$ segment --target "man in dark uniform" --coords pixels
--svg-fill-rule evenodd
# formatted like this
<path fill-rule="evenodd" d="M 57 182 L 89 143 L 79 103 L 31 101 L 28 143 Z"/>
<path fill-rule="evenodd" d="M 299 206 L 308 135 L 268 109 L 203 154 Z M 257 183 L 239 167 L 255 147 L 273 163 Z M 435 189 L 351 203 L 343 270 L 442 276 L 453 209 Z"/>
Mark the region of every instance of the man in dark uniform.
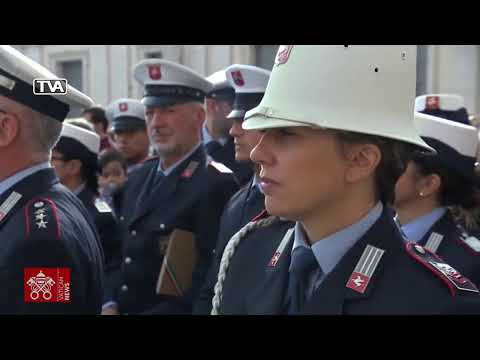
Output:
<path fill-rule="evenodd" d="M 33 79 L 58 79 L 55 75 L 9 46 L 1 45 L 0 50 L 0 158 L 0 237 L 2 244 L 0 252 L 0 280 L 2 287 L 0 294 L 0 314 L 99 314 L 101 309 L 103 278 L 103 256 L 97 233 L 83 205 L 70 191 L 60 184 L 49 162 L 52 149 L 59 137 L 62 127 L 62 121 L 66 118 L 71 105 L 86 107 L 92 106 L 92 100 L 72 87 L 68 86 L 68 94 L 58 95 L 34 95 Z M 41 86 L 34 91 L 41 91 Z M 62 87 L 65 83 L 55 85 Z"/>
<path fill-rule="evenodd" d="M 229 131 L 232 125 L 232 120 L 226 116 L 231 113 L 236 91 L 226 78 L 226 72 L 225 69 L 216 72 L 206 79 L 212 84 L 212 89 L 206 94 L 206 119 L 202 128 L 202 138 L 207 154 L 217 162 L 222 163 L 232 170 L 239 184 L 244 185 L 251 179 L 252 173 L 251 167 L 235 158 L 235 146 L 233 137 L 229 135 Z"/>
<path fill-rule="evenodd" d="M 125 229 L 123 240 L 123 253 L 124 259 L 121 271 L 117 278 L 117 293 L 104 306 L 104 314 L 153 314 L 190 314 L 212 260 L 212 253 L 217 238 L 221 213 L 227 201 L 238 188 L 230 170 L 220 163 L 208 162 L 201 143 L 200 132 L 205 116 L 204 103 L 205 95 L 210 89 L 210 84 L 204 77 L 181 65 L 164 60 L 151 59 L 140 62 L 135 68 L 134 76 L 145 88 L 145 94 L 142 101 L 146 108 L 146 120 L 150 141 L 160 156 L 146 161 L 143 167 L 131 174 L 125 186 L 122 210 L 120 219 Z M 169 235 L 176 229 L 185 230 L 194 234 L 197 260 L 193 272 L 192 285 L 189 291 L 177 297 L 156 294 L 156 287 Z"/>
<path fill-rule="evenodd" d="M 406 161 L 413 150 L 434 151 L 418 135 L 413 122 L 413 108 L 415 92 L 416 46 L 362 46 L 340 45 L 318 46 L 284 45 L 279 48 L 266 93 L 259 106 L 246 113 L 243 129 L 265 131 L 251 155 L 252 160 L 261 165 L 261 185 L 265 195 L 266 208 L 271 216 L 249 224 L 232 237 L 224 250 L 213 300 L 212 314 L 439 314 L 480 313 L 480 298 L 476 286 L 433 253 L 414 243 L 405 244 L 389 207 L 393 201 L 395 183 L 405 169 Z M 270 227 L 278 217 L 294 220 L 296 225 L 280 236 L 257 238 L 255 230 Z M 258 280 L 256 288 L 238 287 L 246 271 L 255 273 Z M 270 260 L 260 257 L 259 263 L 251 264 L 255 253 L 269 254 Z"/>
<path fill-rule="evenodd" d="M 468 125 L 470 125 L 469 117 L 464 98 L 460 95 L 452 94 L 425 94 L 417 97 L 415 101 L 415 111 L 425 114 L 435 116 Z"/>
<path fill-rule="evenodd" d="M 270 72 L 255 66 L 245 65 L 232 65 L 225 70 L 228 85 L 235 89 L 235 99 L 232 111 L 227 117 L 233 123 L 230 132 L 235 144 L 235 158 L 239 163 L 247 164 L 254 170 L 254 174 L 249 180 L 228 202 L 222 215 L 217 243 L 215 250 L 215 257 L 202 290 L 199 300 L 195 305 L 194 314 L 209 314 L 211 310 L 211 303 L 214 293 L 214 286 L 217 280 L 217 276 L 223 251 L 231 237 L 264 209 L 264 196 L 260 187 L 258 178 L 259 168 L 250 161 L 250 153 L 258 142 L 261 136 L 259 131 L 246 131 L 241 128 L 245 112 L 253 108 L 259 104 L 262 98 L 269 79 Z M 236 75 L 235 79 L 232 74 Z"/>
<path fill-rule="evenodd" d="M 100 137 L 96 134 L 88 123 L 77 120 L 67 121 L 64 124 L 59 140 L 52 152 L 52 164 L 61 183 L 71 191 L 80 199 L 90 215 L 96 226 L 105 256 L 105 272 L 107 273 L 119 267 L 121 260 L 121 248 L 120 237 L 117 224 L 111 209 L 107 203 L 98 197 L 98 163 L 97 158 L 100 145 Z"/>
<path fill-rule="evenodd" d="M 144 106 L 139 100 L 126 98 L 122 98 L 115 101 L 107 107 L 106 112 L 107 117 L 112 125 L 112 131 L 114 135 L 115 147 L 123 156 L 126 160 L 128 164 L 127 170 L 128 174 L 142 166 L 143 162 L 148 158 L 149 152 L 149 141 L 145 121 Z"/>

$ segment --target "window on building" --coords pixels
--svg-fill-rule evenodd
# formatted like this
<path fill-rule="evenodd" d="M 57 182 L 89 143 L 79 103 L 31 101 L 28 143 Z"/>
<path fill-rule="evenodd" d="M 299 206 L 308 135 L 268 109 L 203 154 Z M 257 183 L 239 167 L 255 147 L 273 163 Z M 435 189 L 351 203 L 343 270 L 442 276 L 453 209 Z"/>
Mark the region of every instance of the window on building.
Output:
<path fill-rule="evenodd" d="M 82 60 L 65 60 L 57 62 L 58 76 L 67 79 L 69 85 L 73 86 L 80 91 L 83 91 L 83 64 Z M 68 118 L 78 117 L 81 116 L 82 111 L 81 107 L 71 106 L 70 113 L 69 111 Z"/>
<path fill-rule="evenodd" d="M 267 70 L 272 70 L 274 64 L 275 58 L 279 45 L 257 45 L 255 48 L 255 52 L 256 66 L 263 68 Z"/>
<path fill-rule="evenodd" d="M 428 68 L 427 70 L 428 64 L 428 45 L 418 45 L 417 48 L 417 66 L 416 64 L 417 73 L 416 92 L 417 96 L 422 95 L 427 93 L 427 74 Z"/>
<path fill-rule="evenodd" d="M 145 52 L 145 58 L 155 58 L 159 59 L 163 58 L 163 55 L 161 51 L 149 51 Z"/>
<path fill-rule="evenodd" d="M 69 85 L 74 87 L 81 91 L 83 90 L 82 73 L 82 60 L 70 60 L 68 61 L 61 61 L 59 64 L 59 71 L 62 77 L 67 78 Z"/>

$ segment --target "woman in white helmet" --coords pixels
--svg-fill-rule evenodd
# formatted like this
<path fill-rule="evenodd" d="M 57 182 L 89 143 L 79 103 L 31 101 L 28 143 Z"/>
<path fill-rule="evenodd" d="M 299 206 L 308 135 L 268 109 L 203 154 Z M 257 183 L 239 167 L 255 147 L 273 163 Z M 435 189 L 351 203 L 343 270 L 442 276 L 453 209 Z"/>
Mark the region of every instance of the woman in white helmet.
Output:
<path fill-rule="evenodd" d="M 478 188 L 479 180 L 475 172 L 478 141 L 477 129 L 475 127 L 436 117 L 417 113 L 415 117 L 416 126 L 423 139 L 438 152 L 436 156 L 418 153 L 413 156 L 406 170 L 397 183 L 395 197 L 395 209 L 403 231 L 409 241 L 415 242 L 441 257 L 456 269 L 460 271 L 478 285 L 480 281 L 480 263 L 477 258 L 480 253 L 480 242 L 476 237 L 469 235 L 463 227 L 457 223 L 449 207 L 456 207 L 468 212 L 480 205 L 480 200 Z"/>
<path fill-rule="evenodd" d="M 433 151 L 419 136 L 413 125 L 413 107 L 415 96 L 415 78 L 416 50 L 414 46 L 295 46 L 287 45 L 279 48 L 266 93 L 260 105 L 247 113 L 243 125 L 244 129 L 264 130 L 263 136 L 251 155 L 252 160 L 261 166 L 261 178 L 267 212 L 272 216 L 249 224 L 231 239 L 224 252 L 213 299 L 213 314 L 419 314 L 480 312 L 478 291 L 473 284 L 434 255 L 413 244 L 405 245 L 388 205 L 393 202 L 395 183 L 405 169 L 408 157 L 414 150 Z M 277 216 L 297 222 L 281 239 L 254 237 L 259 228 L 268 227 Z M 246 272 L 257 272 L 258 282 L 249 288 L 237 286 Z M 271 250 L 271 260 L 262 264 L 251 264 L 252 254 Z"/>

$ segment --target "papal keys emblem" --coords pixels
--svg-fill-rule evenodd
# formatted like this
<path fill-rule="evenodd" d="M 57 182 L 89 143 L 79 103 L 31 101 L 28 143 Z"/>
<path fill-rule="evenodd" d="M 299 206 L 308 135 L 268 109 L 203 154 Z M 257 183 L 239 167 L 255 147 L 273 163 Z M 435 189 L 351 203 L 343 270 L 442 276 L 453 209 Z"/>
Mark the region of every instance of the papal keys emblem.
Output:
<path fill-rule="evenodd" d="M 52 297 L 51 289 L 55 282 L 52 278 L 47 276 L 41 271 L 35 276 L 31 278 L 27 281 L 27 285 L 30 286 L 31 291 L 30 294 L 30 298 L 33 300 L 37 300 L 41 293 L 44 300 L 50 300 Z"/>

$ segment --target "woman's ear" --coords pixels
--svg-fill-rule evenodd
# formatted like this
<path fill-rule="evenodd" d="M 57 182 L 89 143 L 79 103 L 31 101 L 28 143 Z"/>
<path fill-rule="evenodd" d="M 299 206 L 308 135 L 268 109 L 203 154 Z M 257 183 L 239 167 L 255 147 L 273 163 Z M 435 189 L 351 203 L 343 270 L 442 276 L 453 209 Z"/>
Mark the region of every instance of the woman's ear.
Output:
<path fill-rule="evenodd" d="M 375 145 L 366 143 L 368 144 L 351 144 L 347 145 L 347 162 L 346 181 L 349 183 L 354 183 L 362 180 L 374 174 L 381 160 L 382 155 L 380 149 Z"/>
<path fill-rule="evenodd" d="M 436 174 L 432 174 L 422 177 L 418 183 L 418 185 L 417 189 L 420 197 L 426 197 L 437 194 L 440 190 L 442 183 L 440 176 Z"/>
<path fill-rule="evenodd" d="M 19 123 L 19 119 L 15 116 L 11 114 L 5 113 L 0 113 L 0 147 L 5 147 L 11 144 L 18 135 L 20 126 Z"/>

